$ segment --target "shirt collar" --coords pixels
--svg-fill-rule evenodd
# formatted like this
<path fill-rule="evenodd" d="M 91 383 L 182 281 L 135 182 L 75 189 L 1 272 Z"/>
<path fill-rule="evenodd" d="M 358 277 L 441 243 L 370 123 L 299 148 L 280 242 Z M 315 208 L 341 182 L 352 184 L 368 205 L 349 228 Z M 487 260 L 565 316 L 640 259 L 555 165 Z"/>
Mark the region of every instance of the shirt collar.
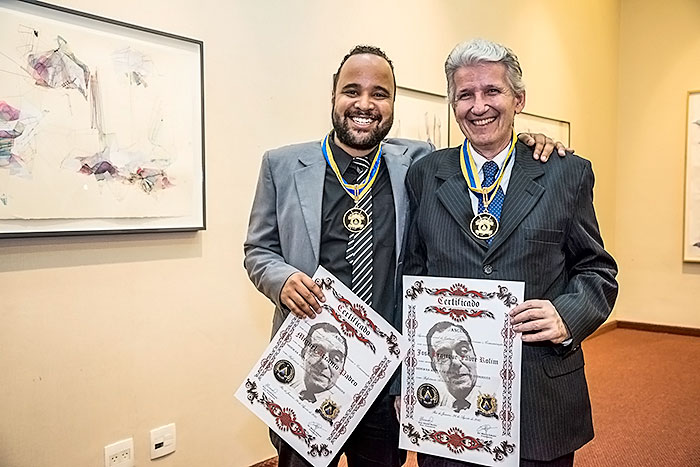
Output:
<path fill-rule="evenodd" d="M 479 175 L 483 173 L 483 165 L 489 160 L 484 157 L 468 142 L 470 149 L 471 153 Z M 512 144 L 512 140 L 509 145 L 500 152 L 491 160 L 496 163 L 499 169 L 502 168 Z"/>
<path fill-rule="evenodd" d="M 335 135 L 334 132 L 329 136 L 329 142 L 334 159 L 339 170 L 343 176 L 349 167 L 353 157 L 351 156 L 345 151 L 335 143 L 334 138 Z M 376 147 L 362 157 L 368 161 L 371 165 L 372 159 L 369 158 L 374 155 L 376 151 Z"/>

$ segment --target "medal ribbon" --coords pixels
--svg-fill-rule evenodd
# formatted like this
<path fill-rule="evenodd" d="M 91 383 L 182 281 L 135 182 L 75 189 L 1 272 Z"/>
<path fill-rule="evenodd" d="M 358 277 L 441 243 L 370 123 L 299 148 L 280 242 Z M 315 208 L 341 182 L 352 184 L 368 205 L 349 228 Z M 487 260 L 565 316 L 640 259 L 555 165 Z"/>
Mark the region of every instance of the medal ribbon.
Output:
<path fill-rule="evenodd" d="M 374 183 L 377 177 L 381 161 L 382 149 L 382 144 L 380 143 L 376 152 L 369 171 L 363 181 L 355 184 L 350 184 L 344 180 L 334 159 L 328 138 L 330 137 L 330 132 L 324 139 L 322 143 L 322 151 L 326 161 L 335 174 L 342 187 L 356 203 L 368 192 Z"/>
<path fill-rule="evenodd" d="M 495 195 L 504 175 L 507 164 L 511 161 L 517 139 L 515 133 L 513 132 L 510 148 L 505 160 L 497 175 L 493 184 L 487 187 L 483 187 L 478 175 L 478 171 L 469 147 L 469 143 L 466 137 L 462 147 L 462 155 L 460 162 L 462 173 L 470 190 L 483 196 L 484 206 L 488 212 L 488 205 Z M 467 159 L 469 163 L 467 166 Z"/>

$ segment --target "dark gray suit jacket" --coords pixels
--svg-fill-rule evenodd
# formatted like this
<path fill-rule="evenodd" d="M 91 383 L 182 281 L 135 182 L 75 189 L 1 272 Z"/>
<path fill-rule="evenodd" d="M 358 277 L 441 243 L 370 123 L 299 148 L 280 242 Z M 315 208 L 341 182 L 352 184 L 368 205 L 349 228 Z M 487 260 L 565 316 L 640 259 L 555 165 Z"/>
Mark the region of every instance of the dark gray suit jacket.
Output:
<path fill-rule="evenodd" d="M 244 265 L 253 284 L 275 304 L 272 330 L 273 336 L 290 311 L 280 304 L 280 292 L 288 277 L 296 272 L 301 271 L 311 276 L 318 267 L 321 238 L 321 226 L 322 204 L 326 163 L 321 150 L 321 141 L 316 141 L 283 147 L 266 152 L 263 157 L 255 196 L 251 212 L 247 236 L 244 246 L 245 257 Z M 405 177 L 409 166 L 413 160 L 429 154 L 434 148 L 427 143 L 403 139 L 388 139 L 383 142 L 382 161 L 388 169 L 394 201 L 396 232 L 396 258 L 400 258 L 400 251 L 407 223 L 408 209 L 408 198 L 405 188 Z M 383 316 L 396 327 L 400 327 L 400 314 L 394 311 L 393 316 Z"/>
<path fill-rule="evenodd" d="M 505 198 L 499 230 L 490 247 L 469 233 L 468 225 L 473 216 L 469 191 L 460 169 L 458 147 L 438 151 L 413 164 L 407 178 L 412 217 L 405 254 L 405 274 L 525 281 L 525 299 L 547 299 L 553 303 L 571 333 L 574 342 L 566 347 L 549 343 L 523 344 L 521 399 L 521 458 L 537 460 L 549 460 L 576 450 L 594 437 L 581 342 L 603 323 L 610 313 L 617 295 L 616 263 L 604 249 L 592 203 L 594 179 L 590 162 L 577 156 L 553 157 L 546 166 L 532 159 L 532 150 L 518 141 L 513 169 Z"/>

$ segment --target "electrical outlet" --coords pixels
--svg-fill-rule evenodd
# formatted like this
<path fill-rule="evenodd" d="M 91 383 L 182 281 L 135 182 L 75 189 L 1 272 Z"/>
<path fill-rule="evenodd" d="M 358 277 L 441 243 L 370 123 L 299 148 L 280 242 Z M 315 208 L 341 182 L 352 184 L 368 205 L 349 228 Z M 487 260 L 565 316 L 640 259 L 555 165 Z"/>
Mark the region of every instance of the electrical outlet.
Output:
<path fill-rule="evenodd" d="M 105 467 L 134 467 L 134 453 L 133 438 L 128 438 L 106 446 L 104 447 L 105 463 Z"/>

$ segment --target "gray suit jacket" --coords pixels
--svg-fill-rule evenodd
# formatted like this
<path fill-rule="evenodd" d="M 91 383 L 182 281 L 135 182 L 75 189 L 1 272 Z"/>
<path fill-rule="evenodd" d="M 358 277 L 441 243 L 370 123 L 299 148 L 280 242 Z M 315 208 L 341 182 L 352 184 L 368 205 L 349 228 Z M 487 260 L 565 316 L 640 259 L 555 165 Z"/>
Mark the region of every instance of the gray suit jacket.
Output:
<path fill-rule="evenodd" d="M 326 163 L 321 150 L 321 142 L 317 141 L 288 146 L 266 152 L 263 157 L 255 196 L 251 212 L 247 238 L 244 245 L 245 258 L 244 265 L 253 284 L 275 304 L 272 330 L 273 336 L 289 312 L 280 302 L 280 292 L 288 277 L 297 271 L 301 271 L 311 276 L 319 265 L 319 254 L 321 239 L 321 225 L 322 203 Z M 396 259 L 399 255 L 407 223 L 408 199 L 405 187 L 405 177 L 409 166 L 413 160 L 430 153 L 434 148 L 426 143 L 402 139 L 386 139 L 383 144 L 383 161 L 388 169 L 394 201 L 396 230 Z M 391 324 L 398 325 L 401 317 L 394 311 L 393 316 L 384 316 Z"/>
<path fill-rule="evenodd" d="M 460 148 L 452 148 L 436 152 L 413 165 L 407 177 L 412 216 L 405 260 L 405 274 L 525 281 L 525 299 L 547 299 L 553 303 L 571 333 L 574 342 L 566 347 L 549 343 L 523 344 L 521 400 L 521 458 L 538 460 L 549 460 L 576 450 L 594 437 L 581 342 L 603 323 L 611 311 L 617 295 L 616 263 L 604 249 L 593 206 L 593 173 L 589 162 L 577 156 L 553 157 L 545 167 L 532 159 L 532 150 L 518 141 L 514 164 L 503 207 L 500 228 L 490 247 L 470 234 L 468 227 L 473 214 L 468 189 L 459 166 Z"/>

